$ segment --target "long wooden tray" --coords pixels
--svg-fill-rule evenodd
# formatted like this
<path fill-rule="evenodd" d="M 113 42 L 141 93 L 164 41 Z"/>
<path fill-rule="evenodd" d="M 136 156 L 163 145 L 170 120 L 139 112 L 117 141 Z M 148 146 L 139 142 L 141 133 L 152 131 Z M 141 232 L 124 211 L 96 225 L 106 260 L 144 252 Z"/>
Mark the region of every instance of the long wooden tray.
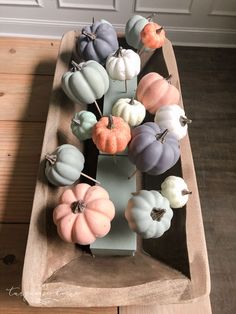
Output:
<path fill-rule="evenodd" d="M 134 257 L 92 257 L 81 247 L 65 243 L 57 236 L 55 227 L 52 221 L 52 212 L 64 188 L 54 188 L 48 185 L 44 173 L 44 157 L 47 152 L 52 152 L 58 146 L 64 143 L 70 143 L 79 147 L 88 157 L 93 158 L 93 166 L 86 168 L 87 173 L 93 175 L 96 170 L 96 151 L 89 142 L 82 147 L 70 131 L 70 122 L 74 112 L 84 108 L 70 102 L 62 91 L 61 86 L 61 77 L 68 69 L 73 53 L 77 32 L 72 31 L 65 34 L 61 42 L 54 80 L 41 156 L 41 161 L 36 186 L 23 271 L 22 286 L 23 295 L 27 302 L 33 306 L 62 307 L 123 306 L 134 304 L 145 304 L 156 303 L 160 304 L 192 302 L 203 296 L 208 295 L 210 290 L 209 268 L 197 185 L 188 135 L 180 143 L 181 157 L 178 163 L 164 175 L 156 177 L 141 175 L 141 188 L 158 190 L 163 179 L 170 174 L 181 176 L 186 180 L 192 194 L 186 207 L 175 210 L 171 229 L 160 239 L 145 240 L 138 239 L 138 251 Z M 139 77 L 151 71 L 155 71 L 165 76 L 172 73 L 172 82 L 180 91 L 180 83 L 174 53 L 171 43 L 167 40 L 163 48 L 151 53 L 143 53 L 142 58 L 142 70 Z M 125 39 L 119 39 L 125 48 Z"/>

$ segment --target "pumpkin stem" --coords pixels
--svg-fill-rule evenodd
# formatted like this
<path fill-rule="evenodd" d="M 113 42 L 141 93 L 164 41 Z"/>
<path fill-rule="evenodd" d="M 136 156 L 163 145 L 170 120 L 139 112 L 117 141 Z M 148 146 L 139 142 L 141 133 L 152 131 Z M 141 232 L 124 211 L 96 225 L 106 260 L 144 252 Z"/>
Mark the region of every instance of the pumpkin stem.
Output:
<path fill-rule="evenodd" d="M 86 36 L 87 38 L 93 41 L 96 39 L 96 34 L 94 33 L 88 33 L 87 31 L 83 30 L 82 29 L 82 34 Z"/>
<path fill-rule="evenodd" d="M 167 135 L 169 131 L 168 130 L 168 129 L 164 130 L 163 132 L 156 135 L 156 139 L 160 141 L 162 143 L 164 143 L 166 135 Z"/>
<path fill-rule="evenodd" d="M 113 127 L 114 129 L 113 118 L 111 114 L 108 116 L 108 123 L 107 128 L 111 130 Z"/>
<path fill-rule="evenodd" d="M 181 115 L 179 120 L 181 125 L 184 126 L 187 124 L 193 123 L 192 122 L 192 120 L 187 118 L 187 117 L 182 116 Z"/>
<path fill-rule="evenodd" d="M 100 116 L 102 117 L 103 116 L 99 106 L 96 100 L 94 102 L 98 111 Z"/>
<path fill-rule="evenodd" d="M 45 157 L 46 160 L 52 165 L 54 165 L 56 163 L 57 159 L 57 155 L 51 155 L 47 153 Z"/>
<path fill-rule="evenodd" d="M 156 29 L 156 33 L 158 34 L 163 30 L 163 26 L 158 29 Z"/>
<path fill-rule="evenodd" d="M 153 13 L 146 18 L 149 22 L 153 21 L 153 18 L 159 13 L 155 12 Z"/>
<path fill-rule="evenodd" d="M 70 207 L 71 209 L 74 214 L 83 213 L 86 207 L 85 203 L 81 200 L 73 202 L 72 202 Z"/>
<path fill-rule="evenodd" d="M 92 19 L 92 22 L 94 25 L 95 21 L 94 16 Z"/>
<path fill-rule="evenodd" d="M 172 74 L 170 74 L 165 78 L 164 79 L 170 83 L 172 76 Z"/>
<path fill-rule="evenodd" d="M 116 57 L 122 57 L 123 56 L 122 51 L 123 48 L 120 46 L 116 51 L 114 55 Z"/>
<path fill-rule="evenodd" d="M 90 176 L 89 176 L 86 174 L 82 172 L 81 171 L 81 175 L 87 178 L 96 183 L 100 185 L 101 183 L 95 179 Z"/>
<path fill-rule="evenodd" d="M 80 126 L 81 124 L 80 120 L 78 120 L 74 118 L 73 117 L 72 122 L 73 122 L 78 125 Z"/>
<path fill-rule="evenodd" d="M 154 207 L 151 212 L 150 214 L 151 218 L 155 221 L 161 221 L 162 218 L 166 212 L 166 210 L 161 208 L 158 208 Z"/>
<path fill-rule="evenodd" d="M 129 104 L 132 105 L 134 104 L 134 98 L 133 96 L 130 100 Z"/>
<path fill-rule="evenodd" d="M 138 169 L 137 168 L 128 176 L 128 180 L 129 180 L 137 173 Z"/>
<path fill-rule="evenodd" d="M 190 195 L 193 193 L 190 191 L 186 190 L 182 190 L 181 194 L 184 196 L 185 195 Z"/>
<path fill-rule="evenodd" d="M 71 62 L 72 66 L 72 69 L 70 69 L 74 72 L 77 71 L 81 71 L 83 67 L 84 66 L 79 65 L 79 64 L 72 60 Z"/>

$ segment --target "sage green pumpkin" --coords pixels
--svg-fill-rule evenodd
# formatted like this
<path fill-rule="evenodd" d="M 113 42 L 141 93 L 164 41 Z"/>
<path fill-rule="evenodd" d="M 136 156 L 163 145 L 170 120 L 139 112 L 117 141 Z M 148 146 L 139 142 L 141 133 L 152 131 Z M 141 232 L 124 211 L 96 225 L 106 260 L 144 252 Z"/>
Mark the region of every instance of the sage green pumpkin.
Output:
<path fill-rule="evenodd" d="M 162 237 L 163 233 L 169 229 L 171 224 L 171 220 L 173 216 L 173 212 L 170 206 L 169 201 L 158 192 L 153 190 L 149 191 L 145 190 L 141 190 L 132 197 L 129 201 L 127 207 L 125 211 L 125 216 L 129 224 L 129 226 L 132 230 L 141 235 L 143 239 Z"/>
<path fill-rule="evenodd" d="M 72 184 L 79 179 L 82 170 L 84 166 L 84 157 L 78 148 L 69 144 L 65 144 L 60 146 L 51 154 L 47 154 L 45 158 L 46 158 L 46 163 L 45 174 L 48 180 L 52 185 L 59 186 L 67 186 Z"/>
<path fill-rule="evenodd" d="M 67 96 L 74 102 L 77 103 L 91 104 L 102 97 L 107 91 L 109 87 L 109 78 L 107 73 L 103 66 L 97 62 L 90 59 L 89 61 L 78 64 L 72 62 L 73 66 L 72 70 L 65 73 L 62 77 L 62 87 Z"/>
<path fill-rule="evenodd" d="M 131 17 L 126 24 L 125 33 L 125 37 L 128 44 L 132 47 L 136 49 L 141 49 L 143 46 L 140 34 L 144 27 L 149 21 L 144 17 L 140 15 L 135 15 Z"/>
<path fill-rule="evenodd" d="M 88 139 L 92 137 L 92 130 L 93 126 L 97 123 L 97 121 L 96 117 L 92 112 L 83 110 L 82 111 L 75 113 L 75 114 L 71 122 L 71 128 L 72 132 L 78 139 L 82 141 Z"/>

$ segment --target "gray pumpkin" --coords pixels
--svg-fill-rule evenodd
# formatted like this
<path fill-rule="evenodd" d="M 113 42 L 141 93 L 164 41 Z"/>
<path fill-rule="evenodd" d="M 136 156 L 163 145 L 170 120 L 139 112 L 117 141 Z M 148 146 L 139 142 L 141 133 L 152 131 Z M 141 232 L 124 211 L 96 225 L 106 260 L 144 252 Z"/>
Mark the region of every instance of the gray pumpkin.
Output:
<path fill-rule="evenodd" d="M 151 175 L 159 175 L 163 173 L 173 166 L 174 166 L 179 158 L 180 154 L 179 143 L 176 137 L 168 132 L 168 130 L 164 130 L 159 127 L 156 123 L 152 122 L 148 122 L 137 127 L 132 130 L 132 138 L 128 148 L 128 154 L 129 158 L 136 166 L 141 172 L 147 173 Z"/>
<path fill-rule="evenodd" d="M 84 157 L 78 148 L 69 144 L 65 144 L 60 146 L 51 154 L 47 154 L 45 158 L 46 158 L 46 163 L 45 174 L 49 182 L 55 186 L 67 186 L 72 184 L 79 179 L 82 170 L 84 166 Z"/>
<path fill-rule="evenodd" d="M 78 40 L 77 45 L 77 52 L 86 60 L 94 60 L 102 64 L 105 64 L 106 58 L 111 54 L 117 50 L 119 45 L 118 43 L 117 34 L 115 30 L 111 24 L 107 22 L 102 21 L 94 22 L 91 26 L 87 26 L 83 28 Z"/>
<path fill-rule="evenodd" d="M 137 49 L 141 49 L 143 46 L 140 34 L 145 25 L 149 22 L 148 19 L 147 19 L 140 15 L 135 15 L 131 17 L 126 24 L 125 33 L 125 37 L 128 44 L 132 47 Z"/>
<path fill-rule="evenodd" d="M 141 235 L 141 237 L 146 239 L 153 238 L 157 238 L 162 236 L 164 232 L 170 228 L 171 224 L 171 220 L 173 216 L 173 212 L 170 206 L 168 199 L 164 197 L 158 192 L 154 190 L 149 191 L 145 190 L 141 190 L 132 197 L 129 201 L 125 210 L 125 216 L 129 224 L 129 226 L 132 230 Z"/>

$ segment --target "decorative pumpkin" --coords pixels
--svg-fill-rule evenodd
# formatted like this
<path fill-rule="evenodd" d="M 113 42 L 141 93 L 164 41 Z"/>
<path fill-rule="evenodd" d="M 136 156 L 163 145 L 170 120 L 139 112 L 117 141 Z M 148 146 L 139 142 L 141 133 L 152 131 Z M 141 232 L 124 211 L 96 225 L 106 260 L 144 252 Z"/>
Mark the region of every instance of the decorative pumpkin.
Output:
<path fill-rule="evenodd" d="M 73 69 L 65 73 L 62 77 L 62 87 L 64 91 L 71 100 L 77 103 L 81 103 L 88 104 L 95 103 L 101 116 L 102 116 L 101 112 L 95 100 L 102 97 L 107 91 L 109 87 L 109 80 L 108 75 L 104 67 L 95 61 L 92 60 L 78 64 L 72 61 Z"/>
<path fill-rule="evenodd" d="M 193 194 L 188 189 L 186 182 L 180 177 L 174 176 L 168 176 L 163 182 L 161 185 L 161 194 L 168 199 L 172 208 L 180 208 L 184 206 L 187 202 L 190 194 Z"/>
<path fill-rule="evenodd" d="M 82 55 L 85 60 L 94 60 L 101 64 L 105 64 L 106 58 L 112 53 L 118 49 L 118 43 L 117 34 L 114 28 L 109 22 L 103 20 L 94 23 L 90 26 L 85 26 L 82 30 L 81 34 L 79 37 L 77 44 L 77 52 Z"/>
<path fill-rule="evenodd" d="M 117 116 L 123 118 L 123 120 L 129 124 L 129 126 L 133 127 L 138 125 L 141 124 L 144 119 L 146 114 L 146 110 L 144 106 L 139 102 L 133 98 L 120 98 L 114 105 L 112 109 L 112 114 L 113 116 Z"/>
<path fill-rule="evenodd" d="M 107 58 L 106 65 L 106 69 L 110 77 L 114 80 L 129 80 L 133 78 L 137 75 L 139 74 L 140 70 L 141 63 L 139 55 L 132 50 L 130 49 L 124 49 L 121 47 L 114 53 L 116 54 L 111 55 Z"/>
<path fill-rule="evenodd" d="M 87 245 L 93 243 L 98 238 L 104 237 L 110 231 L 110 221 L 114 218 L 115 212 L 114 204 L 109 199 L 109 194 L 105 189 L 99 186 L 91 186 L 85 183 L 81 183 L 67 190 L 62 194 L 59 205 L 54 209 L 53 216 L 54 223 L 57 225 L 57 230 L 60 237 L 67 242 L 78 243 L 82 245 Z"/>
<path fill-rule="evenodd" d="M 148 24 L 149 20 L 144 17 L 140 15 L 135 15 L 131 17 L 126 24 L 125 33 L 125 37 L 128 44 L 132 47 L 136 49 L 141 49 L 143 45 L 142 43 L 140 34 L 146 24 Z"/>
<path fill-rule="evenodd" d="M 100 151 L 110 154 L 115 154 L 124 151 L 131 138 L 131 134 L 129 125 L 120 117 L 115 117 L 109 114 L 109 117 L 103 117 L 97 122 L 93 128 L 92 134 L 92 138 L 95 144 Z"/>
<path fill-rule="evenodd" d="M 155 72 L 151 72 L 143 76 L 138 85 L 136 92 L 136 98 L 147 108 L 145 109 L 154 115 L 158 109 L 162 106 L 174 104 L 178 104 L 180 96 L 180 94 L 178 90 L 175 86 L 171 85 L 169 81 L 169 77 L 165 79 L 162 76 Z"/>
<path fill-rule="evenodd" d="M 141 190 L 132 197 L 129 201 L 126 209 L 125 210 L 125 216 L 129 224 L 129 226 L 132 230 L 141 235 L 144 239 L 161 237 L 165 231 L 169 229 L 171 224 L 171 220 L 173 216 L 173 212 L 169 205 L 169 201 L 158 192 L 153 190 L 149 191 L 145 190 Z"/>
<path fill-rule="evenodd" d="M 146 47 L 152 49 L 156 49 L 162 47 L 165 41 L 165 31 L 162 26 L 159 25 L 159 24 L 152 22 L 150 22 L 145 25 L 140 34 L 142 43 L 143 43 L 144 47 Z"/>
<path fill-rule="evenodd" d="M 71 122 L 71 128 L 73 133 L 78 139 L 82 141 L 88 139 L 92 137 L 92 129 L 93 127 L 97 122 L 96 116 L 91 112 L 83 110 L 82 111 L 75 113 L 75 114 Z"/>
<path fill-rule="evenodd" d="M 165 129 L 166 128 L 178 138 L 178 140 L 182 139 L 187 133 L 188 124 L 192 122 L 192 120 L 188 119 L 185 115 L 185 114 L 184 110 L 178 105 L 174 104 L 172 105 L 168 105 L 160 107 L 155 116 L 155 121 L 160 127 Z"/>
<path fill-rule="evenodd" d="M 50 183 L 56 186 L 65 186 L 73 184 L 80 176 L 82 170 L 84 166 L 84 157 L 78 148 L 69 144 L 65 144 L 60 146 L 51 154 L 47 154 L 45 158 L 46 158 L 46 164 L 45 173 L 47 178 Z"/>
<path fill-rule="evenodd" d="M 173 166 L 177 161 L 179 159 L 180 153 L 179 145 L 178 141 L 174 135 L 168 133 L 168 129 L 164 130 L 160 128 L 156 123 L 152 122 L 148 122 L 143 124 L 132 129 L 132 138 L 129 145 L 128 150 L 128 156 L 132 163 L 133 162 L 140 171 L 147 173 L 151 175 L 159 175 L 163 173 Z"/>

